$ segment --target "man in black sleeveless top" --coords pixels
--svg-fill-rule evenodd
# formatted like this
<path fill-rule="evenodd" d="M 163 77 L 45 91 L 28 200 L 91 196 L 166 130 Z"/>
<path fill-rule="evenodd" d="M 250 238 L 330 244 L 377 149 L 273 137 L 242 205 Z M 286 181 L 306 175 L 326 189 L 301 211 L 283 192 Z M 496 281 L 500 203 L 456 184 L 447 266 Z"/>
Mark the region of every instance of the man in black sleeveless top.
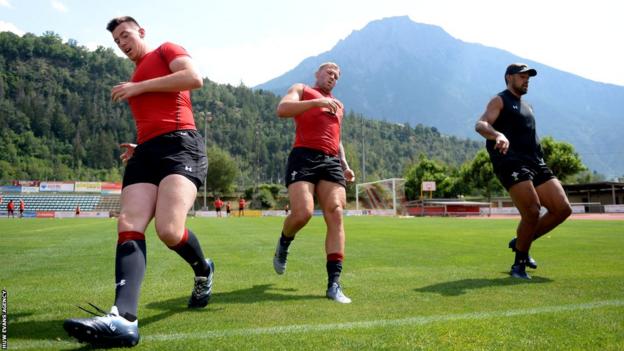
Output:
<path fill-rule="evenodd" d="M 508 246 L 515 252 L 515 260 L 510 272 L 511 276 L 524 279 L 530 279 L 525 267 L 537 268 L 537 264 L 529 254 L 529 250 L 533 241 L 555 228 L 571 214 L 571 208 L 563 188 L 543 160 L 543 154 L 535 128 L 535 120 L 531 106 L 522 100 L 521 96 L 527 93 L 529 78 L 537 75 L 537 71 L 524 64 L 512 64 L 507 67 L 505 74 L 507 89 L 490 100 L 484 113 L 476 124 L 475 130 L 487 139 L 486 146 L 496 175 L 508 192 L 521 215 L 521 219 L 517 229 L 517 238 L 512 239 Z M 543 215 L 539 214 L 542 205 L 548 210 Z"/>

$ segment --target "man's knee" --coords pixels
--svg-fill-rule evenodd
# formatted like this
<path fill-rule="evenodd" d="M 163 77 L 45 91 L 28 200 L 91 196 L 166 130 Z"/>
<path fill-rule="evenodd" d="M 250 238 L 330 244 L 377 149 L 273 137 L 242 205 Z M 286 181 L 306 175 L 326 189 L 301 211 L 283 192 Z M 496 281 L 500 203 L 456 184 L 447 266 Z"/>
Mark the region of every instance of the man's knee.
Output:
<path fill-rule="evenodd" d="M 313 211 L 308 209 L 304 209 L 306 210 L 296 211 L 292 211 L 291 216 L 290 214 L 291 219 L 296 225 L 301 226 L 302 226 L 308 223 L 308 222 L 311 218 L 313 214 Z"/>
<path fill-rule="evenodd" d="M 180 241 L 184 232 L 184 228 L 180 229 L 175 227 L 169 223 L 164 223 L 162 224 L 156 223 L 155 227 L 157 234 L 159 238 L 165 245 L 169 246 L 173 246 L 177 245 Z"/>
<path fill-rule="evenodd" d="M 563 221 L 569 217 L 572 213 L 572 209 L 570 204 L 566 202 L 566 203 L 561 204 L 555 208 L 554 208 L 552 213 L 560 220 Z"/>
<path fill-rule="evenodd" d="M 343 215 L 343 205 L 339 203 L 335 203 L 328 206 L 325 210 L 325 214 L 333 218 L 341 219 Z"/>
<path fill-rule="evenodd" d="M 522 220 L 528 223 L 532 223 L 536 224 L 539 220 L 540 216 L 540 212 L 541 208 L 540 204 L 532 204 L 523 210 L 521 213 Z"/>

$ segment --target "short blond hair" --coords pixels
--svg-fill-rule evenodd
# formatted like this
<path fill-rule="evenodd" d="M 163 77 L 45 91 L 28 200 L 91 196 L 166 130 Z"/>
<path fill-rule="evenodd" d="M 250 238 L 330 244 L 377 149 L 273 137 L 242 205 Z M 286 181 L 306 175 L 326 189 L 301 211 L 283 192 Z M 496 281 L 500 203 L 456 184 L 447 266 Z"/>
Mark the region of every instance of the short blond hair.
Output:
<path fill-rule="evenodd" d="M 331 67 L 337 69 L 340 73 L 340 69 L 339 65 L 333 62 L 326 62 L 324 63 L 323 63 L 318 67 L 317 72 L 319 72 L 320 71 L 326 67 Z"/>

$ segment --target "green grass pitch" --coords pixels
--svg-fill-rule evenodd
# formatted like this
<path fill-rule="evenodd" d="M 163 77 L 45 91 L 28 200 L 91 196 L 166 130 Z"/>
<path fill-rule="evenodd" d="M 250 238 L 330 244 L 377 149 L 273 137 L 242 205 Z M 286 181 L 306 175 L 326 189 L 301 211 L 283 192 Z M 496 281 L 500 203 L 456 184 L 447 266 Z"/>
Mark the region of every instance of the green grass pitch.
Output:
<path fill-rule="evenodd" d="M 349 217 L 345 219 L 347 245 L 342 282 L 345 293 L 354 300 L 351 305 L 340 305 L 324 298 L 326 283 L 324 244 L 325 226 L 322 218 L 313 218 L 292 243 L 286 275 L 277 276 L 272 269 L 272 254 L 284 218 L 189 218 L 188 225 L 198 236 L 207 256 L 217 264 L 212 302 L 203 310 L 188 310 L 185 305 L 192 288 L 192 271 L 184 261 L 158 241 L 152 226 L 148 231 L 148 267 L 141 294 L 139 310 L 140 343 L 135 349 L 154 350 L 350 350 L 376 349 L 397 350 L 464 350 L 624 350 L 624 221 L 569 220 L 534 244 L 531 252 L 539 265 L 530 283 L 510 278 L 507 273 L 514 257 L 506 245 L 514 234 L 517 220 L 442 218 L 413 218 Z M 84 346 L 71 340 L 62 329 L 63 319 L 88 316 L 74 306 L 91 302 L 108 311 L 114 299 L 114 256 L 117 223 L 112 219 L 4 219 L 0 221 L 0 287 L 7 291 L 8 349 L 78 349 Z"/>

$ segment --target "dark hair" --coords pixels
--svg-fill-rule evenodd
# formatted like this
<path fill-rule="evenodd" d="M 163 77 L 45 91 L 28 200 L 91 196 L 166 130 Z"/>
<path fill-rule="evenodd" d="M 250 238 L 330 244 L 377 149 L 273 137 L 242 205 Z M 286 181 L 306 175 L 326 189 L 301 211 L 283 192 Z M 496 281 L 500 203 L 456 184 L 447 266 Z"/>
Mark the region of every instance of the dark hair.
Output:
<path fill-rule="evenodd" d="M 127 22 L 131 22 L 135 24 L 140 27 L 138 23 L 133 17 L 129 16 L 120 16 L 122 17 L 117 17 L 111 20 L 107 25 L 106 29 L 110 32 L 112 33 L 115 29 L 118 26 L 123 23 Z"/>

